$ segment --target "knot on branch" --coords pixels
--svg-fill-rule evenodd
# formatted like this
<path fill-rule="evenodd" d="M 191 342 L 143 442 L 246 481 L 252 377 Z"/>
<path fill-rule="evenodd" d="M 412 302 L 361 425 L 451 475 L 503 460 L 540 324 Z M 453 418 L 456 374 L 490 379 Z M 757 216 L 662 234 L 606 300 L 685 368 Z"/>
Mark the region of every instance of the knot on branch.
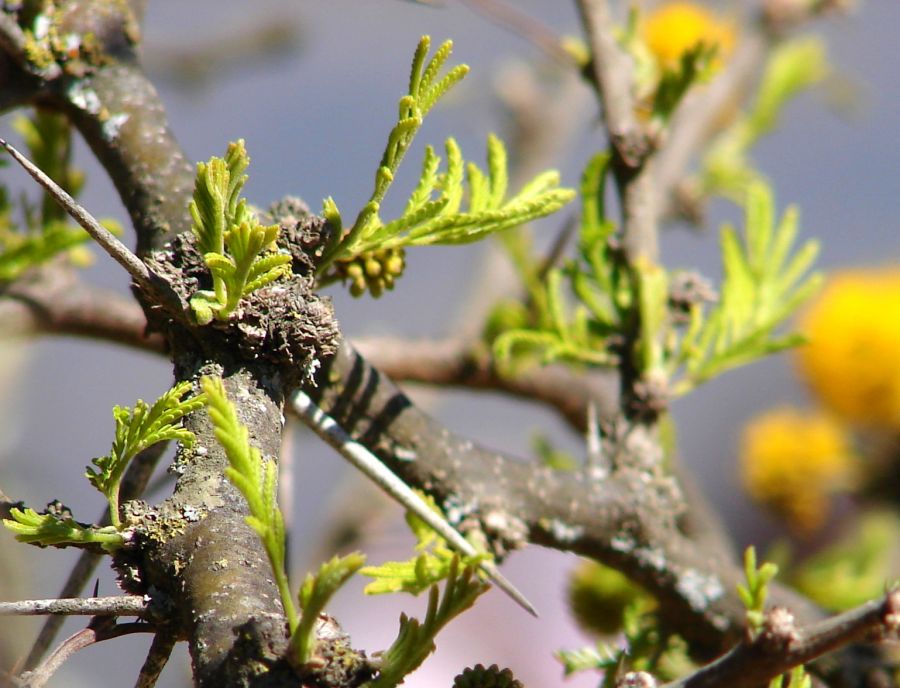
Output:
<path fill-rule="evenodd" d="M 316 626 L 316 652 L 309 663 L 298 670 L 313 679 L 315 685 L 327 686 L 352 687 L 360 686 L 372 679 L 374 672 L 371 664 L 363 651 L 352 648 L 349 637 L 334 618 L 326 614 L 320 614 Z"/>
<path fill-rule="evenodd" d="M 234 352 L 244 360 L 271 364 L 277 368 L 284 383 L 290 387 L 299 386 L 309 379 L 323 360 L 331 357 L 337 350 L 339 331 L 330 300 L 314 293 L 314 260 L 326 235 L 322 218 L 307 216 L 289 226 L 285 236 L 279 238 L 279 246 L 291 252 L 292 274 L 255 291 L 245 298 L 229 319 L 194 327 L 187 339 L 203 350 L 217 353 Z M 182 233 L 160 249 L 149 254 L 146 261 L 151 270 L 162 276 L 172 286 L 186 314 L 190 312 L 190 298 L 201 289 L 209 289 L 212 284 L 210 273 L 191 233 Z M 169 316 L 153 305 L 151 297 L 138 290 L 138 297 L 145 306 L 149 329 L 162 332 L 171 344 L 184 337 L 183 322 L 176 326 Z"/>
<path fill-rule="evenodd" d="M 759 642 L 777 652 L 787 650 L 801 639 L 794 615 L 788 609 L 781 607 L 775 607 L 766 614 L 763 623 L 762 631 L 759 637 Z"/>
<path fill-rule="evenodd" d="M 641 671 L 629 672 L 616 681 L 616 688 L 656 688 L 658 684 L 655 678 L 649 673 Z"/>
<path fill-rule="evenodd" d="M 885 637 L 890 638 L 900 639 L 900 587 L 896 587 L 888 592 L 885 605 L 884 624 L 884 633 Z"/>

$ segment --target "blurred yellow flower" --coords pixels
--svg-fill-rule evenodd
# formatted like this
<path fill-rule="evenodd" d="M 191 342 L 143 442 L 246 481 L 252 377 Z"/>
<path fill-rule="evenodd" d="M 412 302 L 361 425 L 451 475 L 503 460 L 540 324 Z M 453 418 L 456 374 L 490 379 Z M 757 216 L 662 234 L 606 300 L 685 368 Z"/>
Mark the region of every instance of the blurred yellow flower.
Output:
<path fill-rule="evenodd" d="M 735 43 L 735 28 L 733 23 L 722 19 L 701 5 L 691 2 L 670 2 L 662 5 L 648 14 L 641 24 L 641 35 L 646 45 L 660 66 L 667 69 L 677 69 L 682 54 L 701 43 L 717 46 L 716 64 L 720 64 L 730 55 Z"/>
<path fill-rule="evenodd" d="M 829 507 L 830 496 L 841 489 L 850 487 L 855 464 L 846 431 L 831 418 L 819 413 L 808 414 L 784 406 L 765 413 L 751 421 L 744 430 L 740 453 L 742 482 L 745 488 L 754 499 L 769 506 L 785 519 L 791 528 L 801 534 L 813 532 L 823 524 Z"/>
<path fill-rule="evenodd" d="M 801 319 L 800 328 L 810 339 L 809 344 L 797 350 L 797 361 L 802 376 L 826 407 L 846 420 L 859 425 L 900 432 L 900 267 L 868 270 L 853 270 L 836 274 Z"/>

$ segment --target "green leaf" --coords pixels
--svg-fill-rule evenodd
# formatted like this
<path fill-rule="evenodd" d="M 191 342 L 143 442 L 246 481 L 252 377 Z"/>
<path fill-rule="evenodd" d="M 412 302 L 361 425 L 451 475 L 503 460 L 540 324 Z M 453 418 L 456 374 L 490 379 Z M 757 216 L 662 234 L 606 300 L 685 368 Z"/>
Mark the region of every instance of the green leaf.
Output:
<path fill-rule="evenodd" d="M 13 519 L 3 519 L 3 525 L 14 534 L 18 541 L 43 547 L 48 546 L 62 547 L 71 546 L 99 545 L 109 552 L 113 552 L 125 543 L 125 536 L 114 526 L 100 527 L 78 523 L 69 516 L 63 516 L 51 513 L 39 513 L 29 508 L 21 509 L 13 508 L 9 511 Z"/>
<path fill-rule="evenodd" d="M 119 512 L 119 491 L 121 479 L 129 463 L 137 454 L 161 441 L 178 441 L 189 448 L 195 440 L 193 433 L 179 426 L 183 417 L 202 407 L 205 402 L 203 395 L 196 395 L 187 399 L 182 399 L 191 389 L 190 382 L 181 382 L 166 392 L 150 406 L 140 399 L 133 408 L 115 406 L 113 412 L 116 425 L 115 436 L 110 453 L 92 460 L 94 467 L 87 466 L 86 476 L 92 485 L 105 495 L 109 503 L 111 523 L 117 528 L 121 528 Z"/>
<path fill-rule="evenodd" d="M 365 260 L 379 251 L 403 249 L 408 246 L 467 243 L 553 213 L 574 197 L 573 191 L 559 188 L 559 176 L 555 171 L 539 175 L 516 195 L 507 199 L 508 176 L 506 151 L 501 141 L 491 134 L 487 146 L 487 175 L 471 163 L 466 164 L 454 139 L 448 138 L 445 145 L 447 163 L 446 172 L 439 173 L 441 161 L 431 146 L 426 147 L 420 175 L 400 217 L 384 223 L 377 214 L 397 170 L 425 116 L 432 106 L 467 73 L 468 68 L 462 65 L 450 68 L 444 76 L 440 75 L 452 51 L 452 43 L 445 41 L 427 61 L 430 39 L 426 36 L 420 41 L 413 59 L 408 93 L 400 99 L 397 122 L 390 132 L 370 199 L 359 213 L 352 227 L 326 249 L 317 269 L 321 286 L 338 280 L 349 281 L 354 294 L 367 288 L 358 279 L 352 279 L 341 266 Z M 468 187 L 468 209 L 463 208 L 467 183 Z M 333 216 L 336 212 L 332 202 L 328 209 Z"/>
<path fill-rule="evenodd" d="M 653 100 L 653 117 L 663 123 L 667 123 L 684 97 L 693 85 L 706 79 L 709 74 L 719 47 L 715 44 L 710 45 L 700 42 L 682 54 L 677 70 L 664 69 L 658 84 Z"/>
<path fill-rule="evenodd" d="M 776 330 L 821 284 L 821 275 L 808 273 L 819 251 L 816 241 L 808 241 L 794 250 L 798 219 L 796 211 L 790 208 L 776 226 L 772 195 L 766 184 L 752 183 L 747 190 L 745 237 L 743 241 L 732 227 L 725 226 L 721 234 L 721 249 L 724 274 L 720 302 L 705 315 L 698 309 L 692 313 L 688 333 L 682 337 L 679 352 L 670 358 L 670 371 L 684 364 L 685 374 L 674 386 L 673 394 L 679 396 L 721 373 L 801 342 L 802 338 L 795 334 L 777 335 Z"/>
<path fill-rule="evenodd" d="M 751 546 L 745 550 L 744 561 L 744 571 L 747 585 L 738 584 L 737 589 L 738 594 L 747 611 L 747 619 L 749 628 L 755 633 L 759 631 L 763 622 L 763 614 L 768 593 L 768 585 L 777 574 L 778 568 L 775 564 L 767 562 L 758 567 L 757 562 L 755 548 Z"/>
<path fill-rule="evenodd" d="M 620 661 L 620 653 L 614 651 L 606 645 L 601 645 L 597 648 L 586 647 L 576 650 L 561 650 L 556 653 L 557 659 L 563 664 L 565 677 L 567 677 L 582 671 L 605 671 L 616 668 Z"/>
<path fill-rule="evenodd" d="M 404 678 L 418 667 L 434 649 L 434 640 L 441 629 L 455 617 L 473 605 L 475 600 L 490 587 L 478 579 L 473 567 L 466 567 L 460 573 L 458 559 L 453 558 L 442 596 L 436 585 L 430 588 L 427 612 L 424 621 L 420 622 L 403 614 L 400 619 L 400 628 L 396 641 L 383 653 L 378 677 L 366 684 L 366 688 L 392 688 L 403 682 Z"/>
<path fill-rule="evenodd" d="M 365 594 L 380 594 L 402 592 L 418 595 L 436 583 L 448 577 L 460 556 L 452 550 L 446 541 L 427 524 L 412 512 L 407 512 L 405 518 L 417 541 L 416 548 L 418 554 L 409 560 L 401 562 L 386 562 L 377 566 L 367 566 L 359 572 L 374 579 L 365 589 Z M 466 566 L 476 566 L 490 556 L 486 554 L 474 556 L 463 556 L 462 563 Z M 434 512 L 441 514 L 440 510 L 432 497 L 424 493 L 419 493 L 422 499 Z"/>
<path fill-rule="evenodd" d="M 299 603 L 302 613 L 299 624 L 292 633 L 290 642 L 292 655 L 295 664 L 301 665 L 306 664 L 314 657 L 316 637 L 315 633 L 316 625 L 330 598 L 348 579 L 362 567 L 365 561 L 365 555 L 355 552 L 341 558 L 336 557 L 321 565 L 316 575 L 308 574 L 299 592 Z"/>
<path fill-rule="evenodd" d="M 206 163 L 199 163 L 190 210 L 198 246 L 212 275 L 213 289 L 200 291 L 190 300 L 196 321 L 203 326 L 215 318 L 226 321 L 244 298 L 254 291 L 280 278 L 290 276 L 290 255 L 276 253 L 276 242 L 280 229 L 278 225 L 262 226 L 240 194 L 247 179 L 245 172 L 250 162 L 242 140 L 230 144 L 224 158 L 213 157 Z M 326 199 L 325 211 L 340 233 L 340 214 L 332 199 Z"/>
<path fill-rule="evenodd" d="M 285 565 L 285 531 L 283 517 L 277 503 L 277 467 L 274 460 L 264 460 L 257 448 L 250 445 L 247 427 L 239 421 L 236 410 L 228 398 L 221 377 L 204 376 L 199 382 L 205 394 L 209 416 L 214 428 L 215 437 L 225 451 L 229 464 L 225 471 L 226 477 L 241 492 L 248 504 L 250 514 L 245 521 L 258 535 L 267 553 L 292 635 L 297 629 L 300 621 L 290 593 Z"/>

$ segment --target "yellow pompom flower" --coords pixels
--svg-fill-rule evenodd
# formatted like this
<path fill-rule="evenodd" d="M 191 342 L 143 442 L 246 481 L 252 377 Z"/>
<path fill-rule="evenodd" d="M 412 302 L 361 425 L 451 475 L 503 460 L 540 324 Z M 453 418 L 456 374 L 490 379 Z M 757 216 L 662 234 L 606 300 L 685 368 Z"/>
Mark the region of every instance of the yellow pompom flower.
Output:
<path fill-rule="evenodd" d="M 653 55 L 661 68 L 676 69 L 683 54 L 701 43 L 717 46 L 716 64 L 720 64 L 730 55 L 735 43 L 735 29 L 733 23 L 722 19 L 701 5 L 691 2 L 668 2 L 648 14 L 641 24 L 641 35 L 647 47 Z"/>
<path fill-rule="evenodd" d="M 783 517 L 794 531 L 803 534 L 813 532 L 823 524 L 827 515 L 831 494 L 851 486 L 855 463 L 846 430 L 830 417 L 820 413 L 806 414 L 792 408 L 784 407 L 767 412 L 751 421 L 744 430 L 740 453 L 742 482 L 745 488 L 754 499 L 770 507 Z"/>
<path fill-rule="evenodd" d="M 853 270 L 836 274 L 801 319 L 800 328 L 809 338 L 809 343 L 797 350 L 796 358 L 802 377 L 829 410 L 855 425 L 900 432 L 900 268 L 884 268 L 876 270 Z"/>

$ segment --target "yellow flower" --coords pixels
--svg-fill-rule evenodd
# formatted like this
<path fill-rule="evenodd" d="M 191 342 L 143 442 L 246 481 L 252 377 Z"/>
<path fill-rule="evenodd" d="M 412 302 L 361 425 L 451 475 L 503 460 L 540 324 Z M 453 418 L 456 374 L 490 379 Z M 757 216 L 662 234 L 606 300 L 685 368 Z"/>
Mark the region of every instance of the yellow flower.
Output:
<path fill-rule="evenodd" d="M 797 351 L 797 360 L 802 377 L 830 410 L 848 421 L 859 425 L 900 432 L 900 268 L 885 268 L 877 270 L 854 270 L 836 274 L 801 319 L 801 328 L 811 341 Z"/>
<path fill-rule="evenodd" d="M 786 519 L 789 526 L 800 534 L 813 532 L 823 524 L 828 511 L 830 494 L 850 487 L 854 463 L 846 431 L 831 418 L 820 413 L 805 414 L 795 409 L 784 407 L 762 414 L 748 424 L 743 433 L 740 456 L 742 481 L 749 494 L 756 500 L 769 506 Z"/>
<path fill-rule="evenodd" d="M 649 13 L 641 24 L 641 35 L 648 48 L 660 66 L 667 69 L 677 69 L 682 55 L 700 43 L 717 46 L 716 64 L 720 64 L 732 51 L 735 41 L 735 29 L 733 23 L 723 20 L 702 6 L 692 2 L 669 2 Z"/>

